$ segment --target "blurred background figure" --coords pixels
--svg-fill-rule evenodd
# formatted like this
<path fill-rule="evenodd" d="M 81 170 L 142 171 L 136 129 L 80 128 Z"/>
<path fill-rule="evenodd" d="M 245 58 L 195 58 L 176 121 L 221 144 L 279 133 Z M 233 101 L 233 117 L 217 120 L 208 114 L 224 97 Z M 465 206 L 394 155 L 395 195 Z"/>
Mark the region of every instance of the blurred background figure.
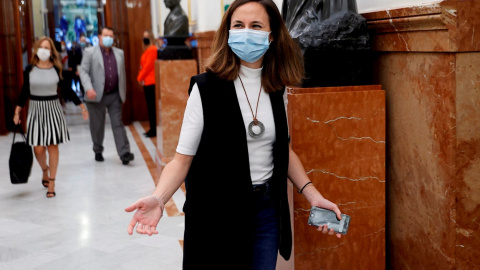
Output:
<path fill-rule="evenodd" d="M 150 130 L 143 134 L 147 137 L 156 137 L 156 126 L 155 85 L 155 61 L 157 58 L 157 52 L 158 48 L 155 44 L 155 39 L 153 35 L 152 31 L 148 30 L 143 33 L 143 45 L 144 51 L 141 57 L 140 66 L 140 70 L 137 77 L 139 84 L 143 85 L 148 114 Z"/>
<path fill-rule="evenodd" d="M 63 14 L 60 20 L 60 27 L 62 34 L 63 32 L 62 39 L 63 40 L 65 40 L 67 35 L 69 24 L 69 23 L 65 14 Z"/>
<path fill-rule="evenodd" d="M 76 40 L 79 40 L 81 34 L 85 34 L 87 32 L 86 25 L 85 21 L 79 16 L 78 15 L 75 19 L 74 29 L 76 34 Z"/>
<path fill-rule="evenodd" d="M 84 34 L 81 34 L 80 36 L 79 43 L 83 54 L 84 49 L 93 45 L 89 42 Z"/>
<path fill-rule="evenodd" d="M 80 97 L 84 97 L 84 91 L 80 81 L 79 73 L 78 69 L 81 64 L 83 56 L 83 51 L 86 46 L 85 35 L 81 34 L 79 41 L 73 43 L 70 51 L 69 52 L 69 62 L 68 60 L 69 67 L 68 69 L 71 73 L 71 79 L 72 79 L 70 84 L 73 89 Z M 82 46 L 82 41 L 83 40 L 83 45 Z"/>

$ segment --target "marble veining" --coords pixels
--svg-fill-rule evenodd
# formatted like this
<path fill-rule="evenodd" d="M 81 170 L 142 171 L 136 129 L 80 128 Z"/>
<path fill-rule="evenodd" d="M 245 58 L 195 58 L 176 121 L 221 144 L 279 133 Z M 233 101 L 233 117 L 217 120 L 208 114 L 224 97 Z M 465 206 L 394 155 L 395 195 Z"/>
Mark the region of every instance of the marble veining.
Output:
<path fill-rule="evenodd" d="M 375 86 L 370 87 L 288 88 L 288 115 L 292 147 L 302 161 L 307 174 L 316 187 L 324 196 L 338 205 L 343 213 L 350 215 L 352 219 L 348 234 L 340 239 L 333 237 L 325 237 L 307 224 L 310 206 L 301 196 L 293 196 L 294 242 L 294 255 L 295 269 L 353 269 L 384 269 L 386 224 L 385 219 L 385 150 L 386 146 L 385 133 L 385 92 Z"/>
<path fill-rule="evenodd" d="M 410 50 L 408 43 L 405 39 L 404 37 L 396 27 L 393 21 L 393 19 L 390 13 L 390 10 L 386 10 L 386 12 L 389 18 L 389 21 L 391 25 L 395 30 L 400 38 L 402 39 L 405 44 L 405 47 L 407 51 L 411 51 Z"/>
<path fill-rule="evenodd" d="M 364 181 L 370 179 L 375 179 L 379 181 L 380 182 L 385 182 L 385 180 L 381 180 L 377 177 L 372 176 L 368 176 L 356 178 L 351 178 L 343 176 L 340 176 L 336 174 L 326 170 L 322 169 L 314 169 L 307 171 L 307 175 L 317 171 L 322 173 L 324 174 L 328 174 L 340 179 L 345 179 L 351 181 Z"/>

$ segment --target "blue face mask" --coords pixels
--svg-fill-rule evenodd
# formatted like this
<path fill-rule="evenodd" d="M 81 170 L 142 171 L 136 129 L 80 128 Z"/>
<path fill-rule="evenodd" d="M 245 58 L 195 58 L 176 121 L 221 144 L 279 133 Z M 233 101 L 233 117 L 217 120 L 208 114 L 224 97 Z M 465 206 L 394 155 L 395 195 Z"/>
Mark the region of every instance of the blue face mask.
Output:
<path fill-rule="evenodd" d="M 102 37 L 103 45 L 108 48 L 112 46 L 113 44 L 113 38 L 108 36 L 104 36 Z"/>
<path fill-rule="evenodd" d="M 270 32 L 256 30 L 246 29 L 234 29 L 229 31 L 229 35 L 228 44 L 234 53 L 241 59 L 247 62 L 251 63 L 255 62 L 263 56 L 268 49 L 270 44 L 269 37 Z"/>

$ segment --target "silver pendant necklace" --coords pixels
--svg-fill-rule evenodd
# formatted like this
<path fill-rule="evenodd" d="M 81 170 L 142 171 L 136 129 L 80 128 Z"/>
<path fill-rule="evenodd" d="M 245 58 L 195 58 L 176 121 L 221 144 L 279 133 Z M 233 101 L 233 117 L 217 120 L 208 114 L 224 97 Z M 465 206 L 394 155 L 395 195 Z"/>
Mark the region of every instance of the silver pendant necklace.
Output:
<path fill-rule="evenodd" d="M 247 99 L 247 101 L 251 110 L 252 115 L 253 119 L 248 126 L 248 134 L 253 138 L 259 138 L 264 134 L 265 130 L 264 124 L 256 118 L 258 112 L 258 108 L 262 85 L 260 85 L 259 95 L 258 96 L 256 110 L 254 115 L 253 110 L 249 101 L 248 96 L 241 78 L 239 74 L 239 78 Z"/>

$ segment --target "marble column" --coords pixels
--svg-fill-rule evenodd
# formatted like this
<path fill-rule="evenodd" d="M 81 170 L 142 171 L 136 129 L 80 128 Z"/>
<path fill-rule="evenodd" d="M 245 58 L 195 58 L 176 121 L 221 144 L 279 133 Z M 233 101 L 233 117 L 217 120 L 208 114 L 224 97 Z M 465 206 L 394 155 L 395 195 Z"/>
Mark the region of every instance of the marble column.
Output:
<path fill-rule="evenodd" d="M 480 187 L 478 179 L 480 171 L 480 30 L 480 1 L 465 0 L 461 1 L 453 0 L 425 6 L 382 11 L 365 14 L 373 39 L 373 46 L 378 53 L 376 79 L 386 90 L 387 116 L 388 173 L 387 178 L 387 225 L 388 269 L 478 269 L 480 264 L 480 235 L 479 231 L 480 203 Z"/>
<path fill-rule="evenodd" d="M 173 157 L 177 146 L 185 108 L 188 98 L 188 91 L 190 84 L 190 78 L 197 74 L 197 60 L 156 60 L 156 65 L 155 69 L 157 82 L 156 87 L 157 109 L 159 124 L 157 131 L 157 147 L 156 162 L 159 172 Z"/>

